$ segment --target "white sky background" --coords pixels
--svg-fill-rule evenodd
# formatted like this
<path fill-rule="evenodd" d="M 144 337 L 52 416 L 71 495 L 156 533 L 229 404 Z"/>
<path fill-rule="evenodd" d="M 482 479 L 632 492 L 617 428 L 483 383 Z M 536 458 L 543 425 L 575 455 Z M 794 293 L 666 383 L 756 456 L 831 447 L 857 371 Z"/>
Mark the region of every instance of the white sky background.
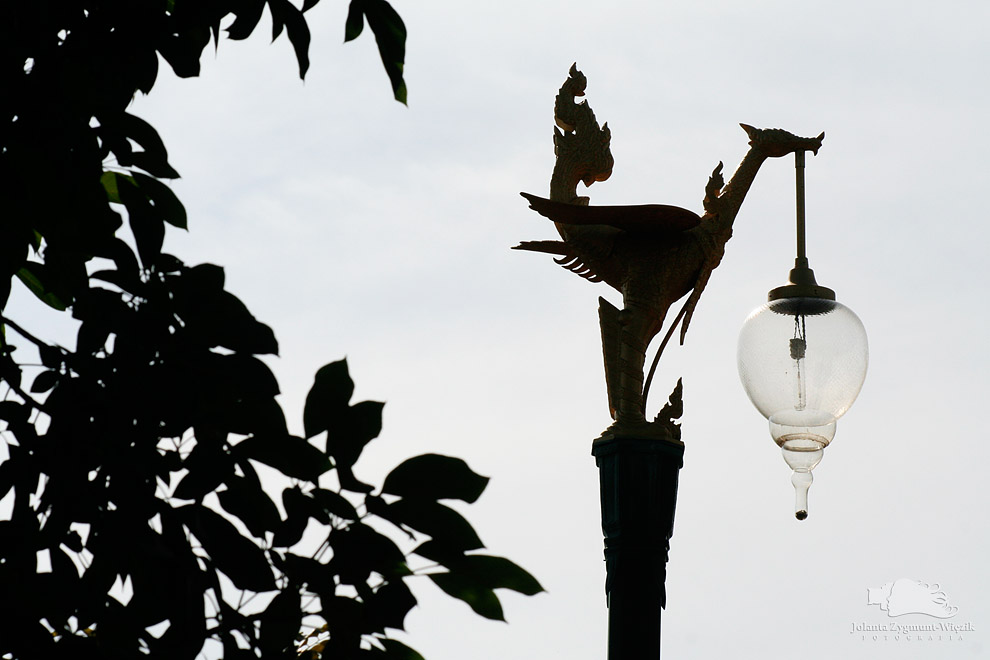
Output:
<path fill-rule="evenodd" d="M 510 625 L 485 621 L 423 579 L 406 641 L 430 660 L 530 658 L 603 659 L 606 633 L 597 473 L 589 444 L 609 423 L 601 359 L 596 297 L 621 298 L 604 284 L 593 285 L 557 267 L 548 256 L 509 251 L 520 240 L 554 239 L 553 225 L 527 208 L 518 191 L 546 194 L 552 167 L 553 99 L 573 60 L 588 77 L 588 101 L 613 132 L 614 176 L 588 190 L 593 204 L 669 203 L 700 211 L 707 176 L 721 159 L 728 179 L 748 147 L 738 122 L 827 137 L 807 167 L 809 257 L 819 279 L 862 318 L 870 337 L 871 363 L 865 387 L 815 472 L 808 521 L 796 522 L 788 468 L 737 380 L 735 354 L 739 326 L 793 265 L 794 158 L 767 161 L 735 222 L 735 233 L 694 317 L 685 347 L 668 347 L 651 394 L 650 415 L 683 375 L 685 458 L 670 556 L 663 638 L 664 658 L 975 658 L 990 653 L 990 578 L 984 564 L 990 542 L 986 521 L 988 336 L 986 195 L 990 152 L 987 30 L 990 6 L 983 2 L 611 2 L 394 3 L 407 25 L 408 108 L 394 102 L 369 29 L 354 43 L 341 45 L 346 3 L 327 0 L 310 12 L 312 69 L 300 83 L 289 42 L 266 43 L 267 17 L 248 43 L 222 42 L 217 57 L 207 51 L 202 78 L 177 82 L 165 65 L 153 94 L 132 109 L 157 127 L 182 178 L 174 186 L 189 212 L 190 233 L 171 231 L 165 246 L 187 262 L 225 265 L 229 288 L 277 332 L 282 356 L 271 362 L 283 386 L 286 415 L 300 429 L 303 399 L 317 367 L 347 355 L 360 399 L 385 400 L 385 427 L 358 464 L 357 477 L 378 480 L 405 457 L 431 451 L 459 456 L 493 480 L 477 505 L 461 508 L 490 549 L 529 569 L 549 591 L 530 599 L 506 592 L 502 599 Z M 959 610 L 952 623 L 974 623 L 962 641 L 863 641 L 853 623 L 931 623 L 920 615 L 889 619 L 866 599 L 867 589 L 904 577 L 939 583 Z"/>

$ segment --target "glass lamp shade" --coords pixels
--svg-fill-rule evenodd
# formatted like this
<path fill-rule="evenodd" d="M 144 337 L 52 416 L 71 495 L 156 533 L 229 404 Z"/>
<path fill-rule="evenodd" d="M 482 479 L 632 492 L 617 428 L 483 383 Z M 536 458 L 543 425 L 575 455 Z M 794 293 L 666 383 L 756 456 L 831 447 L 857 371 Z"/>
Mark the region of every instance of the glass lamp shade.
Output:
<path fill-rule="evenodd" d="M 868 366 L 868 344 L 865 330 L 859 318 L 847 307 L 832 300 L 807 297 L 775 299 L 752 312 L 744 324 L 739 338 L 737 358 L 739 374 L 745 390 L 756 408 L 769 420 L 771 435 L 782 450 L 784 458 L 793 471 L 792 482 L 796 491 L 795 516 L 801 520 L 807 518 L 807 493 L 812 481 L 811 471 L 820 461 L 835 432 L 836 420 L 848 410 L 861 390 Z"/>

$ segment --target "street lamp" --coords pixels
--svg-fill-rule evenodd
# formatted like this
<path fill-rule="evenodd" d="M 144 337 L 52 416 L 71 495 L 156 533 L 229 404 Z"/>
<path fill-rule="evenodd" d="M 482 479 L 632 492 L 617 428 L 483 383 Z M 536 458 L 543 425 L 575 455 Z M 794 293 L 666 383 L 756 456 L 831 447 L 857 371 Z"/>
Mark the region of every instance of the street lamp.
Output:
<path fill-rule="evenodd" d="M 666 606 L 665 582 L 669 543 L 673 531 L 678 479 L 686 446 L 681 439 L 682 387 L 679 379 L 666 404 L 652 420 L 646 416 L 647 394 L 661 353 L 678 326 L 682 344 L 694 311 L 714 269 L 719 265 L 742 203 L 764 161 L 794 153 L 803 169 L 804 152 L 819 150 L 825 133 L 813 138 L 800 137 L 780 129 L 759 129 L 743 124 L 751 147 L 726 185 L 719 162 L 705 186 L 704 215 L 670 205 L 590 206 L 588 197 L 578 195 L 578 186 L 607 180 L 612 174 L 611 133 L 606 124 L 599 125 L 584 96 L 588 80 L 574 65 L 555 99 L 554 162 L 549 199 L 522 192 L 532 208 L 553 222 L 562 240 L 524 241 L 513 248 L 555 255 L 554 262 L 592 282 L 604 282 L 622 294 L 622 310 L 600 297 L 598 312 L 602 339 L 608 407 L 613 423 L 591 443 L 599 473 L 609 615 L 608 660 L 658 660 L 660 653 L 660 612 Z M 771 302 L 747 324 L 741 344 L 740 367 L 754 403 L 771 419 L 771 426 L 794 470 L 799 493 L 834 431 L 834 421 L 849 405 L 848 387 L 834 395 L 832 382 L 852 378 L 857 392 L 863 376 L 839 363 L 823 369 L 830 343 L 855 344 L 831 326 L 851 315 L 828 290 L 815 284 L 803 248 L 803 180 L 799 171 L 799 258 L 790 283 L 771 292 Z M 648 377 L 644 379 L 646 349 L 663 329 L 669 308 L 680 300 L 684 302 L 659 345 Z M 792 335 L 774 338 L 780 321 Z M 862 338 L 865 371 L 865 333 Z M 784 360 L 775 371 L 774 360 Z"/>
<path fill-rule="evenodd" d="M 781 449 L 785 462 L 793 470 L 791 480 L 795 490 L 795 516 L 799 521 L 808 517 L 808 490 L 813 480 L 812 470 L 817 466 L 835 433 L 836 421 L 854 402 L 864 382 L 868 364 L 868 344 L 865 329 L 856 314 L 836 300 L 833 290 L 818 285 L 806 255 L 805 236 L 804 179 L 805 152 L 799 150 L 795 155 L 797 187 L 797 256 L 787 284 L 770 290 L 767 303 L 752 312 L 743 325 L 738 342 L 738 369 L 744 389 L 755 406 L 769 421 L 771 436 Z"/>

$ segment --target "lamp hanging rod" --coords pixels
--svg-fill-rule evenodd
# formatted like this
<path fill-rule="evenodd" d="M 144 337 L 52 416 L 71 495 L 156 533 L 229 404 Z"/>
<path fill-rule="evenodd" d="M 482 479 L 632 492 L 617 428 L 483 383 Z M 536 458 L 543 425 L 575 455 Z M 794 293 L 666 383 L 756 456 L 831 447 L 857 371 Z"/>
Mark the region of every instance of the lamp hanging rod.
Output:
<path fill-rule="evenodd" d="M 795 154 L 796 186 L 796 216 L 797 256 L 794 267 L 789 274 L 788 284 L 772 289 L 768 294 L 768 302 L 788 298 L 815 298 L 824 300 L 835 301 L 835 292 L 826 287 L 817 284 L 814 274 L 809 265 L 806 252 L 805 209 L 805 182 L 804 178 L 805 162 L 805 151 L 797 150 Z"/>
<path fill-rule="evenodd" d="M 796 187 L 796 223 L 797 245 L 797 257 L 799 262 L 806 261 L 805 207 L 805 152 L 798 149 L 795 153 Z"/>

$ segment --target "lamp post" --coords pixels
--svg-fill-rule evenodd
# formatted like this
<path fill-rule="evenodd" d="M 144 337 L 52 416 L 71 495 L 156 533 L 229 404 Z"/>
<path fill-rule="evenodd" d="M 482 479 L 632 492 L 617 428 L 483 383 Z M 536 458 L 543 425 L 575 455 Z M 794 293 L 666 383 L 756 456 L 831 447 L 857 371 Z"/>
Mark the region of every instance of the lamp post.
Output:
<path fill-rule="evenodd" d="M 612 172 L 611 133 L 606 124 L 600 126 L 584 97 L 588 79 L 573 65 L 555 100 L 554 163 L 549 199 L 522 192 L 534 210 L 553 221 L 562 240 L 525 241 L 513 248 L 555 255 L 558 264 L 592 282 L 605 282 L 622 293 L 622 310 L 602 298 L 598 299 L 608 405 L 613 422 L 591 445 L 599 469 L 609 615 L 608 660 L 657 660 L 660 656 L 660 614 L 666 603 L 664 583 L 676 501 L 678 475 L 684 452 L 678 420 L 682 412 L 680 379 L 665 405 L 652 420 L 646 417 L 647 393 L 661 353 L 678 326 L 682 344 L 698 301 L 732 234 L 732 224 L 759 169 L 766 160 L 794 153 L 802 165 L 805 151 L 818 152 L 825 134 L 806 139 L 779 129 L 759 129 L 742 124 L 751 146 L 727 185 L 722 177 L 722 162 L 715 167 L 705 188 L 703 215 L 670 205 L 590 206 L 588 197 L 577 195 L 577 184 L 608 180 Z M 804 331 L 809 319 L 828 318 L 840 308 L 821 286 L 817 289 L 803 253 L 803 189 L 799 193 L 799 263 L 791 275 L 798 279 L 775 291 L 781 294 L 771 302 L 770 317 L 797 319 L 802 334 L 783 344 L 796 356 L 804 340 L 807 352 L 797 359 L 808 376 L 799 383 L 811 387 L 812 358 L 817 359 L 822 337 Z M 810 479 L 812 451 L 800 442 L 828 444 L 812 434 L 811 417 L 798 419 L 806 438 L 790 435 L 791 416 L 779 415 L 778 399 L 770 398 L 770 422 L 788 431 L 779 435 L 785 446 L 785 457 L 800 456 L 794 468 L 800 479 Z M 683 298 L 684 302 L 660 343 L 648 377 L 644 378 L 646 348 L 662 332 L 669 308 Z M 744 381 L 759 382 L 761 354 L 741 349 L 740 365 L 747 364 Z M 818 399 L 805 391 L 805 409 L 817 411 Z M 844 411 L 833 405 L 826 411 L 835 418 Z M 764 398 L 748 385 L 754 403 Z"/>

